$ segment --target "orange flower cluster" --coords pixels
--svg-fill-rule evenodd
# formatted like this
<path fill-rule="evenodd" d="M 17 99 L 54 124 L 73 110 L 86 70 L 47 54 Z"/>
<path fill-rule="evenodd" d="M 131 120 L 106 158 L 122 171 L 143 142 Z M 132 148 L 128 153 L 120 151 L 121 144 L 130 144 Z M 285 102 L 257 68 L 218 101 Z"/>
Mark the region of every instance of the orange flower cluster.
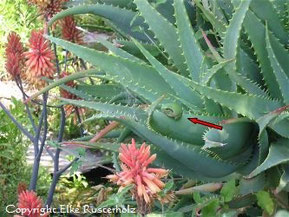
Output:
<path fill-rule="evenodd" d="M 68 41 L 79 44 L 83 44 L 83 41 L 81 31 L 76 28 L 76 23 L 73 17 L 71 16 L 66 16 L 62 21 L 62 38 Z"/>
<path fill-rule="evenodd" d="M 143 199 L 148 204 L 152 202 L 153 198 L 155 198 L 159 192 L 163 189 L 165 185 L 160 179 L 168 175 L 168 171 L 160 168 L 148 168 L 149 164 L 153 162 L 156 158 L 155 154 L 151 156 L 150 153 L 150 146 L 146 146 L 144 142 L 139 149 L 136 147 L 134 138 L 132 139 L 132 143 L 127 146 L 124 144 L 121 145 L 119 157 L 122 163 L 121 167 L 123 171 L 119 173 L 112 175 L 107 176 L 111 181 L 123 187 L 133 184 L 136 186 L 133 192 L 133 196 L 137 199 Z"/>
<path fill-rule="evenodd" d="M 20 210 L 25 210 L 25 213 L 24 211 L 23 216 L 28 217 L 45 217 L 49 215 L 48 213 L 43 214 L 41 213 L 41 209 L 43 205 L 42 200 L 37 196 L 35 192 L 31 191 L 24 191 L 18 195 L 18 208 L 22 209 Z"/>
<path fill-rule="evenodd" d="M 27 68 L 26 77 L 29 82 L 35 84 L 35 86 L 41 86 L 45 85 L 45 81 L 41 80 L 41 76 L 42 77 L 52 78 L 55 71 L 54 61 L 55 57 L 50 47 L 50 45 L 49 41 L 45 39 L 43 35 L 43 31 L 34 31 L 36 30 L 32 31 L 31 36 L 29 42 L 29 51 L 25 52 L 25 56 L 27 59 L 26 64 Z"/>
<path fill-rule="evenodd" d="M 51 19 L 54 15 L 62 10 L 62 5 L 69 0 L 28 0 L 28 2 L 37 6 L 40 12 L 47 20 Z"/>
<path fill-rule="evenodd" d="M 24 52 L 20 36 L 15 33 L 16 32 L 11 32 L 8 37 L 8 42 L 6 46 L 6 69 L 13 79 L 17 79 L 21 74 L 23 70 L 24 66 Z"/>

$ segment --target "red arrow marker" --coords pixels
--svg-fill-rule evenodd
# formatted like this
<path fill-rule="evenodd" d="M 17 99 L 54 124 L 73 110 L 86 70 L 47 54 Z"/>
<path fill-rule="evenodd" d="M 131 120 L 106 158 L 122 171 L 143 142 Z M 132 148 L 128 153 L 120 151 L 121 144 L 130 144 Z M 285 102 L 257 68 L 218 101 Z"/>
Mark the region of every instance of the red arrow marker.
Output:
<path fill-rule="evenodd" d="M 188 120 L 195 124 L 199 124 L 209 127 L 214 128 L 220 130 L 224 129 L 223 128 L 222 126 L 218 125 L 208 122 L 200 120 L 197 118 L 188 118 Z"/>

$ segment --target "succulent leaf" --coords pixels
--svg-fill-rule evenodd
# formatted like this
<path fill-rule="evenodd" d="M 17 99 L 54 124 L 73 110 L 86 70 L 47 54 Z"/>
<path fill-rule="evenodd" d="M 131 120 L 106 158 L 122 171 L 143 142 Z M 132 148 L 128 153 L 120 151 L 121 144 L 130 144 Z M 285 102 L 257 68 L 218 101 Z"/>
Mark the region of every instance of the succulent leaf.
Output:
<path fill-rule="evenodd" d="M 268 155 L 264 162 L 253 171 L 252 172 L 248 177 L 251 178 L 270 168 L 271 168 L 274 166 L 285 163 L 289 161 L 289 149 L 288 151 L 289 140 L 287 139 L 279 139 L 279 140 L 271 144 Z"/>

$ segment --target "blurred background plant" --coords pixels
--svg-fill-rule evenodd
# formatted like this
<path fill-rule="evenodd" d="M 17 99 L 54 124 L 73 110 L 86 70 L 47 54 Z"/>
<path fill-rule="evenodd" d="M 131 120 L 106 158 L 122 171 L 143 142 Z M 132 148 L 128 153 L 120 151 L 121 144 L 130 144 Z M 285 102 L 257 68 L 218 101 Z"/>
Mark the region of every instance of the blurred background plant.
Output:
<path fill-rule="evenodd" d="M 29 143 L 27 139 L 14 124 L 4 112 L 3 110 L 0 110 L 0 118 L 1 122 L 0 127 L 0 193 L 1 197 L 0 202 L 0 216 L 6 216 L 5 207 L 11 204 L 16 204 L 17 200 L 17 189 L 19 183 L 24 183 L 28 186 L 32 169 L 31 166 L 27 165 L 26 158 L 26 154 Z M 25 117 L 24 108 L 23 102 L 12 97 L 10 107 L 10 112 L 25 126 L 30 130 L 33 130 L 29 126 L 27 118 Z M 45 168 L 41 168 L 39 182 L 40 183 L 37 189 L 39 196 L 46 198 L 48 189 L 51 178 L 49 174 Z"/>

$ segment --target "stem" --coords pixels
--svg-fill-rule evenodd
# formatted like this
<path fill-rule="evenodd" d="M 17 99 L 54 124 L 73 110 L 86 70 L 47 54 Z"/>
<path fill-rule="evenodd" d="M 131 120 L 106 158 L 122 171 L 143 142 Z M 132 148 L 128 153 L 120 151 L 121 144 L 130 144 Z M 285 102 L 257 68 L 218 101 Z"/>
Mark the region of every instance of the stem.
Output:
<path fill-rule="evenodd" d="M 108 133 L 112 130 L 116 128 L 118 125 L 119 127 L 119 123 L 115 121 L 112 122 L 103 129 L 90 140 L 90 142 L 97 142 L 99 140 Z"/>
<path fill-rule="evenodd" d="M 32 174 L 30 183 L 29 190 L 37 191 L 36 190 L 37 184 L 37 182 L 39 171 L 41 156 L 42 155 L 46 140 L 47 136 L 48 123 L 47 122 L 47 106 L 48 93 L 44 93 L 46 94 L 43 94 L 43 106 L 44 104 L 42 116 L 40 121 L 39 126 L 37 130 L 37 134 L 35 138 L 34 143 L 35 156 Z M 44 125 L 43 136 L 41 140 L 41 143 L 40 148 L 39 150 L 38 144 L 40 133 L 42 126 L 42 122 L 44 118 Z"/>
<path fill-rule="evenodd" d="M 67 69 L 67 62 L 68 56 L 68 52 L 66 49 L 65 54 L 65 62 L 63 63 L 65 63 L 64 67 L 64 71 L 68 70 Z"/>
<path fill-rule="evenodd" d="M 53 201 L 53 196 L 55 192 L 56 186 L 58 182 L 60 175 L 57 174 L 59 170 L 59 160 L 61 149 L 57 148 L 54 156 L 52 155 L 51 154 L 54 163 L 54 167 L 53 178 L 48 194 L 46 205 L 50 207 Z M 65 112 L 63 106 L 61 108 L 61 117 L 60 128 L 58 136 L 58 142 L 61 142 L 63 138 L 64 131 L 66 118 L 65 116 Z"/>
<path fill-rule="evenodd" d="M 40 137 L 41 130 L 45 114 L 45 110 L 43 108 L 43 110 L 40 117 L 38 126 L 34 140 L 33 145 L 34 143 L 34 149 L 35 157 L 36 157 L 39 151 L 39 147 L 38 144 Z"/>
<path fill-rule="evenodd" d="M 213 192 L 217 191 L 222 188 L 223 184 L 221 183 L 207 183 L 209 184 L 205 184 L 189 188 L 183 189 L 180 190 L 175 192 L 175 195 L 189 195 L 195 192 Z"/>
<path fill-rule="evenodd" d="M 40 161 L 41 155 L 42 155 L 45 144 L 47 137 L 48 128 L 47 113 L 47 105 L 46 107 L 47 101 L 47 94 L 44 94 L 44 109 L 43 107 L 44 115 L 44 123 L 43 136 L 41 140 L 41 143 L 39 152 L 37 156 L 37 157 Z"/>
<path fill-rule="evenodd" d="M 59 179 L 59 176 L 53 175 L 53 179 L 49 190 L 47 200 L 45 205 L 48 207 L 50 207 L 53 201 L 53 197 L 56 187 L 57 183 Z"/>
<path fill-rule="evenodd" d="M 54 156 L 54 158 L 52 154 L 54 165 L 53 179 L 49 190 L 47 199 L 46 204 L 46 206 L 50 207 L 53 201 L 53 196 L 55 192 L 56 187 L 59 180 L 59 179 L 63 173 L 71 167 L 79 158 L 76 158 L 66 166 L 63 169 L 59 170 L 59 160 L 61 149 L 59 148 L 57 148 Z M 60 128 L 58 138 L 58 142 L 61 142 L 63 139 L 65 124 L 66 119 L 65 116 L 65 112 L 63 106 L 61 108 L 61 117 Z"/>
<path fill-rule="evenodd" d="M 33 129 L 36 134 L 37 129 L 34 121 L 29 107 L 28 104 L 25 104 L 26 111 L 29 119 L 33 128 Z M 23 86 L 22 81 L 19 77 L 18 82 L 16 79 L 16 83 L 20 90 L 23 96 L 23 100 L 25 101 L 26 100 L 26 96 Z"/>
<path fill-rule="evenodd" d="M 64 133 L 65 125 L 66 118 L 65 114 L 66 116 L 64 108 L 62 105 L 61 110 L 61 117 L 60 128 L 58 136 L 58 142 L 62 142 Z"/>
<path fill-rule="evenodd" d="M 58 76 L 60 76 L 60 71 L 59 62 L 57 54 L 57 50 L 56 45 L 57 44 L 53 43 L 53 48 L 55 56 L 55 58 L 56 68 Z"/>
<path fill-rule="evenodd" d="M 72 166 L 72 164 L 79 160 L 79 158 L 76 158 L 71 162 L 64 168 L 62 170 L 54 171 L 53 179 L 52 181 L 48 195 L 47 201 L 46 202 L 46 206 L 50 207 L 53 201 L 53 197 L 56 187 L 58 181 L 61 175 L 68 169 Z M 53 168 L 56 169 L 56 167 L 58 167 L 59 163 L 59 157 L 60 149 L 57 149 L 56 154 L 56 156 L 54 156 L 58 158 L 57 160 L 55 157 L 55 161 L 58 161 L 57 166 L 53 166 L 55 167 Z"/>

